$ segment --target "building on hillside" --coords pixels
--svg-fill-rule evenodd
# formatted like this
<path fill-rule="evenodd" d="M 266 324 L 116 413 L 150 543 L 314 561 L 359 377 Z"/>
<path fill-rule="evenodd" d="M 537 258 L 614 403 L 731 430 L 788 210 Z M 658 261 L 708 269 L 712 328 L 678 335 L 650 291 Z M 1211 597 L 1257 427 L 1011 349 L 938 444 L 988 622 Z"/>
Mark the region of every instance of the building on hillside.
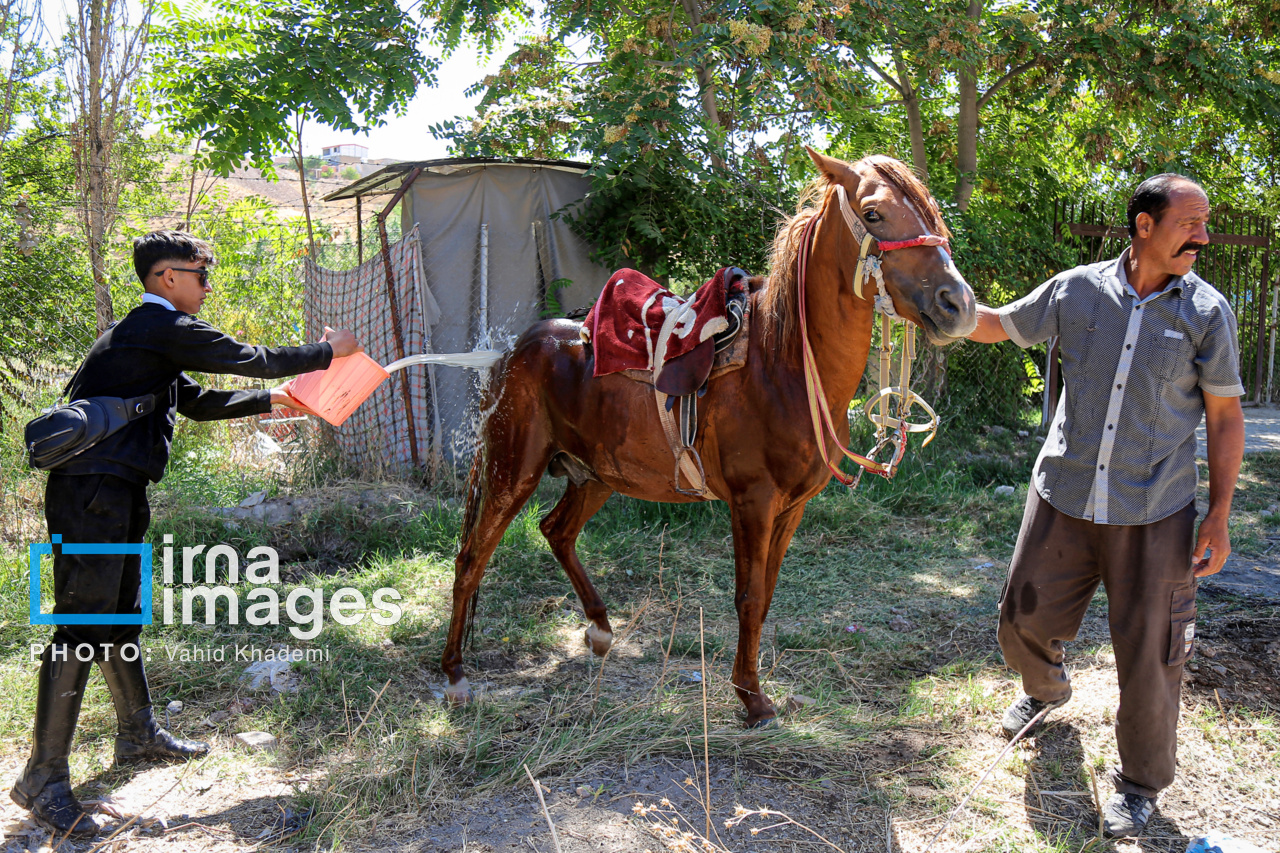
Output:
<path fill-rule="evenodd" d="M 368 158 L 369 149 L 365 146 L 352 143 L 347 143 L 322 147 L 321 159 L 328 165 L 343 165 L 364 163 Z"/>

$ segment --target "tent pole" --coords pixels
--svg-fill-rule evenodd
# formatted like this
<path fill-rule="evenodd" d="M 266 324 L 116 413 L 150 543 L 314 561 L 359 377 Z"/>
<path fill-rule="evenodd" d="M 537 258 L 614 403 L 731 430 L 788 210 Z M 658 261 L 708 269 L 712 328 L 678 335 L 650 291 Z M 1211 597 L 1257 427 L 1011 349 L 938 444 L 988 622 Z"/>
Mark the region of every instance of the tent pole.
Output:
<path fill-rule="evenodd" d="M 487 348 L 489 343 L 488 338 L 489 334 L 488 283 L 488 266 L 489 232 L 487 223 L 482 223 L 480 227 L 480 281 L 479 310 L 480 328 L 477 343 L 477 347 Z"/>
<path fill-rule="evenodd" d="M 377 223 L 386 278 L 386 284 L 397 356 L 397 360 L 406 357 L 405 344 L 395 294 L 395 280 L 385 220 L 421 172 L 421 168 L 413 168 L 385 208 L 377 216 Z M 410 392 L 408 382 L 407 372 L 402 372 L 400 384 L 406 416 L 412 463 L 415 469 L 421 468 Z"/>

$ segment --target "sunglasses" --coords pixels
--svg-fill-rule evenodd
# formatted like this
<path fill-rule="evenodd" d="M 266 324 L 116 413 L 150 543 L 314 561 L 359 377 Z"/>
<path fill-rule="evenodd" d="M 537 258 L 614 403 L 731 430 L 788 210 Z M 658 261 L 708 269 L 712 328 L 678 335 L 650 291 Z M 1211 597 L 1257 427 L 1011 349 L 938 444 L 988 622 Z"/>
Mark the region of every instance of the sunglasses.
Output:
<path fill-rule="evenodd" d="M 202 268 L 183 268 L 173 267 L 168 269 L 175 271 L 191 272 L 198 275 L 202 287 L 208 286 L 209 270 Z M 154 273 L 156 275 L 162 275 L 165 270 L 161 270 Z"/>

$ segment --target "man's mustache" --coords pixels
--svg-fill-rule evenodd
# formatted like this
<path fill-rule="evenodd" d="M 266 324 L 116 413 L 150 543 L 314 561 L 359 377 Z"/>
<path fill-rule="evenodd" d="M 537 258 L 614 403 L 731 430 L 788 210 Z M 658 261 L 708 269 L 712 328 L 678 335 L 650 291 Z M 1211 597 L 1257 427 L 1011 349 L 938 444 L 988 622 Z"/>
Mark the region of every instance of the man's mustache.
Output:
<path fill-rule="evenodd" d="M 1179 256 L 1189 251 L 1198 251 L 1204 248 L 1208 245 L 1207 243 L 1189 242 L 1179 249 L 1176 255 Z"/>

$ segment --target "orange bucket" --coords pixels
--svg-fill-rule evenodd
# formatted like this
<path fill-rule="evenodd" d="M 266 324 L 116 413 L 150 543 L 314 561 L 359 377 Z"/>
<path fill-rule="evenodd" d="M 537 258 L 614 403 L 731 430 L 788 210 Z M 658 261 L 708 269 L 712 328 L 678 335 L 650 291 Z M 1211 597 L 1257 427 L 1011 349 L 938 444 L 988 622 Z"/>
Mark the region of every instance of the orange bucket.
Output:
<path fill-rule="evenodd" d="M 334 426 L 341 425 L 373 392 L 390 374 L 374 360 L 362 352 L 350 356 L 333 359 L 329 368 L 300 375 L 288 383 L 288 393 L 309 410 Z"/>
<path fill-rule="evenodd" d="M 341 425 L 393 372 L 415 364 L 438 364 L 477 369 L 486 369 L 498 361 L 502 354 L 493 350 L 456 354 L 425 354 L 409 356 L 392 363 L 385 368 L 363 353 L 333 359 L 329 368 L 300 375 L 280 387 L 307 410 L 335 426 Z"/>

